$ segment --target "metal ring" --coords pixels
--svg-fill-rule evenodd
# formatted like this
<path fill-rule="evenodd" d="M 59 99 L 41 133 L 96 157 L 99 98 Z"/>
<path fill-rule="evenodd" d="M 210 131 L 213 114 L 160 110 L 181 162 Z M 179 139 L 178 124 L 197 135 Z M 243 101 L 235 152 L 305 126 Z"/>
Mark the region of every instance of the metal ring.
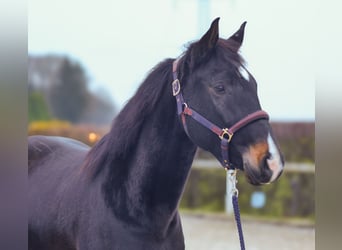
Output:
<path fill-rule="evenodd" d="M 221 135 L 219 135 L 219 137 L 221 140 L 226 137 L 223 136 L 227 135 L 229 137 L 225 139 L 229 140 L 227 141 L 230 142 L 234 134 L 235 133 L 230 133 L 228 128 L 226 128 L 222 129 L 222 131 Z"/>

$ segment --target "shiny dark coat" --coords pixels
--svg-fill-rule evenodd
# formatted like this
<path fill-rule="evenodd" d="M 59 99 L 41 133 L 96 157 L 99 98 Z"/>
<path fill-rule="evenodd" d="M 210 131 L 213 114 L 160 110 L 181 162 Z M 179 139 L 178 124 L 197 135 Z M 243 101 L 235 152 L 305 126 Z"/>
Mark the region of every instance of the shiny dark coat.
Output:
<path fill-rule="evenodd" d="M 185 248 L 181 223 L 178 211 L 179 201 L 187 179 L 197 146 L 209 150 L 219 158 L 220 154 L 219 139 L 209 131 L 191 120 L 187 121 L 189 132 L 189 138 L 185 132 L 176 110 L 176 102 L 172 94 L 172 59 L 167 59 L 152 70 L 135 94 L 115 119 L 111 129 L 92 149 L 80 142 L 62 137 L 31 136 L 28 143 L 29 153 L 29 249 L 36 250 L 64 249 L 117 250 L 177 250 Z M 192 43 L 182 57 L 179 64 L 179 74 L 184 96 L 193 107 L 218 125 L 232 124 L 249 113 L 260 109 L 254 81 L 250 85 L 241 83 L 242 79 L 238 74 L 237 68 L 243 63 L 237 52 L 242 42 L 244 26 L 228 40 L 218 38 L 218 20 L 215 20 L 206 34 L 197 42 Z M 257 135 L 266 137 L 269 127 L 267 121 L 258 121 L 249 126 L 254 127 L 253 132 L 247 133 L 247 137 L 239 136 L 232 142 L 231 159 L 237 165 L 241 165 L 241 156 L 233 143 L 246 144 L 258 141 Z M 221 92 L 210 85 L 222 81 L 227 85 L 227 100 Z M 209 91 L 218 91 L 214 93 L 207 93 L 206 84 L 210 84 Z M 219 96 L 210 99 L 208 94 Z"/>

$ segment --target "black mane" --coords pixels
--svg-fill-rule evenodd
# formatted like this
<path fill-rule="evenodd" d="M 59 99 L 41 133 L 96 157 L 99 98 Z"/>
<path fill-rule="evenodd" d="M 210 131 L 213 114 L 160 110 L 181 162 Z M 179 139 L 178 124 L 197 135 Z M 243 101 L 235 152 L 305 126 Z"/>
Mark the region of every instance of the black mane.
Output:
<path fill-rule="evenodd" d="M 97 175 L 105 165 L 112 162 L 125 160 L 129 155 L 139 137 L 139 132 L 146 119 L 149 117 L 160 100 L 162 96 L 162 92 L 169 86 L 171 97 L 172 67 L 172 63 L 173 59 L 167 59 L 155 66 L 138 89 L 135 94 L 128 102 L 113 121 L 110 131 L 90 150 L 85 159 L 84 167 L 92 175 Z"/>

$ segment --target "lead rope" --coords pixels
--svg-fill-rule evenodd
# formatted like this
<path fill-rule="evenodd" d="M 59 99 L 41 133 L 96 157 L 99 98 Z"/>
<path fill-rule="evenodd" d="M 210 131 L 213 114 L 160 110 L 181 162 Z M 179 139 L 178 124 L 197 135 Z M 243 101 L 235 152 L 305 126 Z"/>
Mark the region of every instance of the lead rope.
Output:
<path fill-rule="evenodd" d="M 227 173 L 230 181 L 232 185 L 232 189 L 231 193 L 232 197 L 232 203 L 234 211 L 235 219 L 238 231 L 240 244 L 241 250 L 245 250 L 245 246 L 242 228 L 241 220 L 240 215 L 240 211 L 238 201 L 238 190 L 236 187 L 237 179 L 236 181 L 236 176 L 237 170 L 235 169 L 228 169 L 226 168 Z"/>

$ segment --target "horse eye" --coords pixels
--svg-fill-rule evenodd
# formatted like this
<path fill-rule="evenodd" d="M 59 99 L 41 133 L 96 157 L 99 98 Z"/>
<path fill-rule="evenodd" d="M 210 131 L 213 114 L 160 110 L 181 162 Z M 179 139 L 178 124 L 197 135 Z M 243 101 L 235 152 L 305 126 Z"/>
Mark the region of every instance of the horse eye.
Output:
<path fill-rule="evenodd" d="M 225 93 L 225 87 L 222 85 L 216 85 L 214 88 L 216 92 L 221 94 Z"/>

